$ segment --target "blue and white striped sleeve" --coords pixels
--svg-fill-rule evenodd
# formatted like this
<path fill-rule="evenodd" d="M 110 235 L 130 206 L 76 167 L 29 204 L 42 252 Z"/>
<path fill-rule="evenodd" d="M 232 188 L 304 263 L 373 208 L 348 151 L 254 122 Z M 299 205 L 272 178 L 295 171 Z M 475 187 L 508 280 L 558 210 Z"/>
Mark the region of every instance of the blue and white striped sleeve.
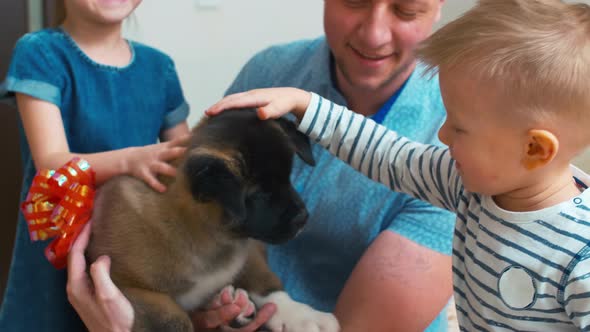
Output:
<path fill-rule="evenodd" d="M 587 246 L 576 256 L 580 258 L 570 274 L 564 289 L 564 293 L 563 302 L 567 313 L 577 327 L 582 331 L 590 331 L 590 248 Z"/>
<path fill-rule="evenodd" d="M 392 189 L 426 201 L 454 212 L 457 205 L 457 198 L 462 188 L 461 183 L 448 150 L 440 147 L 413 142 L 361 115 L 355 113 L 312 92 L 312 97 L 304 117 L 299 125 L 299 130 L 308 135 L 313 140 L 326 148 L 333 154 L 370 178 L 387 186 Z"/>

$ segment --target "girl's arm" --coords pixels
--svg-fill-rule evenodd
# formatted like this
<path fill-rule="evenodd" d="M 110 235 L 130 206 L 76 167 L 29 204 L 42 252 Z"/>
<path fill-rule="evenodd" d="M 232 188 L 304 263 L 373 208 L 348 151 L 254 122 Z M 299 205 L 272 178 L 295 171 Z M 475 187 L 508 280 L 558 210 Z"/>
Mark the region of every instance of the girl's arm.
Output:
<path fill-rule="evenodd" d="M 160 136 L 160 140 L 163 142 L 171 141 L 175 139 L 183 138 L 191 134 L 188 125 L 186 121 L 184 121 L 171 128 L 167 129 L 162 132 Z"/>
<path fill-rule="evenodd" d="M 37 169 L 57 169 L 75 156 L 79 156 L 87 160 L 92 166 L 96 173 L 97 186 L 116 175 L 127 174 L 134 176 L 144 181 L 156 190 L 161 192 L 165 191 L 165 186 L 157 179 L 156 174 L 174 176 L 176 169 L 166 162 L 182 155 L 186 149 L 184 145 L 188 139 L 187 135 L 181 138 L 181 134 L 189 131 L 180 124 L 163 133 L 163 137 L 176 139 L 167 142 L 140 147 L 132 147 L 105 152 L 88 154 L 79 154 L 70 151 L 65 134 L 64 126 L 59 108 L 54 104 L 23 94 L 16 93 L 18 107 L 27 139 L 35 165 Z"/>

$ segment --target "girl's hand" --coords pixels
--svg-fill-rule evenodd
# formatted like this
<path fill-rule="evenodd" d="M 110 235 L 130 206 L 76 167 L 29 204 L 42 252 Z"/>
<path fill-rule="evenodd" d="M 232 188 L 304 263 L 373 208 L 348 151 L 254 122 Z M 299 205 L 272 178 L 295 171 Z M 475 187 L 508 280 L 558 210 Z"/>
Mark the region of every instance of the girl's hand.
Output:
<path fill-rule="evenodd" d="M 205 114 L 209 116 L 213 116 L 218 114 L 225 110 L 235 108 L 258 108 L 258 118 L 265 120 L 271 118 L 278 118 L 287 113 L 291 112 L 300 119 L 303 117 L 311 98 L 311 94 L 309 92 L 295 88 L 269 88 L 267 89 L 258 89 L 226 96 L 207 110 Z"/>
<path fill-rule="evenodd" d="M 186 135 L 166 142 L 140 147 L 129 148 L 129 152 L 125 167 L 126 173 L 141 179 L 158 192 L 163 192 L 167 189 L 157 178 L 158 174 L 174 177 L 177 169 L 167 162 L 169 162 L 181 156 L 185 153 L 187 144 L 191 135 Z"/>
<path fill-rule="evenodd" d="M 206 310 L 195 311 L 192 315 L 192 320 L 196 331 L 208 331 L 218 329 L 227 332 L 253 332 L 257 330 L 272 317 L 276 310 L 276 305 L 269 303 L 265 304 L 255 315 L 254 319 L 245 326 L 238 328 L 231 328 L 228 325 L 241 314 L 248 317 L 254 310 L 253 303 L 250 301 L 246 292 L 238 290 L 234 291 L 233 287 L 226 287 L 211 301 Z"/>
<path fill-rule="evenodd" d="M 109 275 L 110 265 L 110 259 L 106 256 L 102 256 L 90 266 L 90 278 L 86 272 L 86 264 L 84 252 L 88 244 L 91 226 L 91 222 L 89 222 L 74 243 L 68 257 L 68 271 L 67 294 L 69 300 L 90 332 L 101 331 L 123 332 L 131 331 L 134 318 L 133 308 L 128 300 L 113 283 Z"/>

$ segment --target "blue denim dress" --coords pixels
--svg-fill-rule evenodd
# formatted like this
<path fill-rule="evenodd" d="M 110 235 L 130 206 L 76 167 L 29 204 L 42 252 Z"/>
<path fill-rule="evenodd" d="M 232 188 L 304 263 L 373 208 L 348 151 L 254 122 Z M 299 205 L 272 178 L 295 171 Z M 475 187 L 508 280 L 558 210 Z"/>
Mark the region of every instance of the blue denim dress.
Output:
<path fill-rule="evenodd" d="M 136 42 L 128 41 L 133 56 L 129 64 L 121 68 L 99 64 L 90 59 L 61 28 L 43 30 L 23 36 L 18 42 L 14 50 L 7 77 L 0 89 L 0 96 L 9 97 L 16 93 L 22 93 L 57 105 L 60 109 L 66 135 L 70 150 L 77 153 L 93 153 L 156 143 L 161 132 L 182 122 L 187 118 L 189 109 L 184 97 L 173 62 L 168 56 L 159 51 Z M 9 278 L 0 314 L 0 331 L 80 331 L 86 329 L 67 300 L 66 289 L 66 271 L 55 269 L 44 256 L 44 249 L 50 241 L 31 242 L 23 215 L 19 214 L 15 244 Z M 21 126 L 20 140 L 22 160 L 24 166 L 21 202 L 25 197 L 36 170 Z"/>

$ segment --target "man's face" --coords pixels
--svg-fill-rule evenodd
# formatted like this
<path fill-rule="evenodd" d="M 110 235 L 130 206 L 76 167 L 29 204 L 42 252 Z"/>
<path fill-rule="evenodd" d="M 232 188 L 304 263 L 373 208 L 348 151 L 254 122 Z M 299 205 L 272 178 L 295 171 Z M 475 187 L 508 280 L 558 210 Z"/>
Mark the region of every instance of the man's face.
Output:
<path fill-rule="evenodd" d="M 338 82 L 341 86 L 345 84 L 355 88 L 370 90 L 381 88 L 385 86 L 396 78 L 411 71 L 415 59 L 413 52 L 418 43 L 430 35 L 434 23 L 438 20 L 443 0 L 324 0 L 324 28 L 328 43 L 335 58 Z"/>

